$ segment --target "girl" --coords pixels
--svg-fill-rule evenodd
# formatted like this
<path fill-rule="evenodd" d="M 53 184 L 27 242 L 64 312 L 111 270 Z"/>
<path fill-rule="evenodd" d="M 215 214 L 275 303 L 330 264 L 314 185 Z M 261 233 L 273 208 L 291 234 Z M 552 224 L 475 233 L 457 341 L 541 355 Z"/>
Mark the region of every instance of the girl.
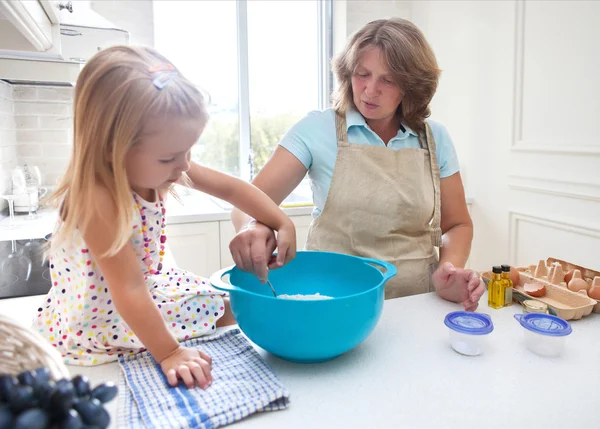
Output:
<path fill-rule="evenodd" d="M 184 184 L 229 202 L 278 232 L 278 264 L 282 265 L 295 256 L 295 232 L 293 224 L 270 198 L 255 187 L 241 180 L 190 162 L 190 150 L 198 140 L 208 120 L 204 97 L 168 60 L 151 48 L 113 47 L 97 53 L 83 69 L 77 81 L 74 104 L 74 150 L 67 172 L 52 199 L 60 205 L 60 220 L 52 240 L 50 261 L 53 286 L 37 313 L 33 325 L 61 352 L 66 364 L 94 365 L 116 360 L 119 354 L 131 354 L 147 349 L 160 365 L 170 385 L 176 386 L 180 378 L 190 388 L 197 380 L 203 389 L 211 384 L 211 359 L 200 350 L 184 348 L 178 342 L 185 339 L 213 333 L 217 327 L 234 323 L 225 294 L 210 289 L 206 280 L 167 264 L 164 199 L 174 183 Z"/>

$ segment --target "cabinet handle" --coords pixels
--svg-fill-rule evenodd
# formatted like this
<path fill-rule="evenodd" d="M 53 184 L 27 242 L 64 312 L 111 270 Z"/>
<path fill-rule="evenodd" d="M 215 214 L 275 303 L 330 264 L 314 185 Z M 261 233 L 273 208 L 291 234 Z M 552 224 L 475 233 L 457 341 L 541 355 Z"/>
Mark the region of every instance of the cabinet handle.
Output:
<path fill-rule="evenodd" d="M 59 3 L 58 6 L 59 11 L 61 11 L 64 9 L 65 9 L 72 14 L 73 10 L 72 2 L 70 1 L 65 4 L 63 3 Z"/>

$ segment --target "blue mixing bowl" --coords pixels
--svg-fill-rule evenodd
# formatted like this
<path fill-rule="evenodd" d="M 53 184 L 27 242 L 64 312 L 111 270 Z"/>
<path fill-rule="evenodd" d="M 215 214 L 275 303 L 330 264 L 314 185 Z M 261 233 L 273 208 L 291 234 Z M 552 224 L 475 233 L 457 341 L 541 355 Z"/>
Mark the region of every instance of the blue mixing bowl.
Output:
<path fill-rule="evenodd" d="M 376 326 L 383 308 L 385 282 L 396 274 L 396 268 L 391 264 L 377 260 L 329 252 L 311 251 L 298 251 L 296 258 L 281 268 L 270 272 L 269 279 L 278 295 L 311 295 L 317 293 L 334 298 L 325 300 L 298 300 L 275 298 L 268 285 L 260 283 L 256 276 L 245 272 L 234 266 L 214 273 L 209 280 L 215 288 L 229 292 L 232 312 L 242 331 L 256 344 L 267 351 L 286 360 L 304 363 L 322 362 L 338 356 L 354 348 L 367 338 Z M 229 284 L 222 280 L 225 275 L 229 275 Z M 375 266 L 385 268 L 384 273 Z"/>

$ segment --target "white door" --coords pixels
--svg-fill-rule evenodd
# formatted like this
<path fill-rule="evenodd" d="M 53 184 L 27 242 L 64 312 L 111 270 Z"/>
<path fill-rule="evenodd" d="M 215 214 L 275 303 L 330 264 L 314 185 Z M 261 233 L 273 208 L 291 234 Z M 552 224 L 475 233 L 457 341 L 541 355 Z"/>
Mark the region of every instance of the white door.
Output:
<path fill-rule="evenodd" d="M 412 2 L 411 19 L 421 28 L 432 45 L 443 71 L 438 92 L 433 100 L 432 117 L 444 123 L 453 137 L 461 161 L 468 196 L 473 199 L 472 214 L 475 227 L 475 235 L 470 263 L 475 269 L 486 269 L 501 263 L 528 265 L 551 256 L 567 260 L 594 269 L 600 269 L 600 87 L 600 1 L 537 1 L 482 2 L 448 1 Z"/>

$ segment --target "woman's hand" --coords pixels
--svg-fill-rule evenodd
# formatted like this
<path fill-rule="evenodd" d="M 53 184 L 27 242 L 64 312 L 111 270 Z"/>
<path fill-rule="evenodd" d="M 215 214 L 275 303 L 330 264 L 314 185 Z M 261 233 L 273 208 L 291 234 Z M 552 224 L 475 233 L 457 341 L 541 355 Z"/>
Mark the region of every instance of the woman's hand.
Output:
<path fill-rule="evenodd" d="M 485 285 L 477 273 L 471 270 L 456 267 L 450 263 L 446 262 L 439 266 L 432 276 L 433 284 L 439 296 L 449 301 L 462 303 L 466 311 L 476 311 L 479 300 L 485 291 Z"/>
<path fill-rule="evenodd" d="M 261 282 L 265 282 L 268 277 L 268 270 L 280 267 L 295 257 L 296 249 L 296 239 L 295 228 L 292 222 L 286 223 L 280 228 L 276 237 L 274 231 L 265 225 L 255 221 L 251 221 L 239 231 L 230 243 L 229 247 L 235 263 L 241 270 L 255 274 Z M 276 248 L 279 250 L 277 256 L 272 255 Z"/>
<path fill-rule="evenodd" d="M 188 388 L 194 387 L 196 380 L 202 389 L 208 388 L 212 383 L 211 371 L 212 365 L 212 359 L 206 354 L 199 350 L 180 346 L 160 362 L 161 368 L 166 377 L 169 385 L 176 387 L 180 378 Z"/>

